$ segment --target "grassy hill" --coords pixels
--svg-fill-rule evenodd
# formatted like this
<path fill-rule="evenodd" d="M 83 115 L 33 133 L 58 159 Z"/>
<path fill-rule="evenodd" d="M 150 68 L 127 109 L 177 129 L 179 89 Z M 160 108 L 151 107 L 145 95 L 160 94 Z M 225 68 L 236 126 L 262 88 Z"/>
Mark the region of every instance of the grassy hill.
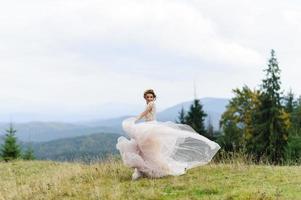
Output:
<path fill-rule="evenodd" d="M 131 181 L 131 176 L 132 170 L 125 167 L 119 159 L 111 159 L 107 162 L 90 165 L 86 165 L 78 163 L 63 163 L 48 161 L 17 161 L 9 163 L 0 163 L 0 200 L 20 199 L 24 200 L 47 199 L 124 199 L 134 200 L 151 199 L 165 199 L 163 200 L 185 199 L 189 200 L 198 199 L 226 200 L 237 199 L 284 199 L 282 200 L 292 199 L 296 200 L 301 199 L 301 166 L 280 166 L 258 165 L 248 165 L 239 163 L 231 164 L 212 164 L 196 168 L 189 170 L 187 174 L 177 177 L 167 177 L 159 179 L 151 179 L 143 178 L 137 181 Z"/>

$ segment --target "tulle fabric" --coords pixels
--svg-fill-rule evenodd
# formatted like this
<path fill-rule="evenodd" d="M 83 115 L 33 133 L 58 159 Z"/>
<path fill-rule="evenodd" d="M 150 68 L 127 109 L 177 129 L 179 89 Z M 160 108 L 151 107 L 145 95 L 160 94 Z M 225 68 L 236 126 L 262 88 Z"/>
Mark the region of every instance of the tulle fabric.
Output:
<path fill-rule="evenodd" d="M 179 124 L 169 121 L 165 122 L 157 121 L 157 120 L 135 123 L 135 117 L 131 117 L 124 120 L 122 123 L 123 130 L 127 133 L 130 139 L 123 136 L 119 137 L 117 142 L 116 147 L 120 152 L 123 161 L 126 166 L 136 168 L 146 176 L 155 178 L 173 174 L 175 176 L 185 174 L 186 170 L 189 169 L 206 164 L 210 161 L 220 148 L 218 144 L 197 133 L 194 129 L 187 125 L 183 124 Z"/>

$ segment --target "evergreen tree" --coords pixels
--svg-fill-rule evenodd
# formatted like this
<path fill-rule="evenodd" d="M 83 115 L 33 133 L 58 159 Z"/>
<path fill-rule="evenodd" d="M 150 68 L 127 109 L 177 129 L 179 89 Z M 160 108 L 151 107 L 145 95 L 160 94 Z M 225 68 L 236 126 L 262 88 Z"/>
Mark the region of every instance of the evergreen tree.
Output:
<path fill-rule="evenodd" d="M 186 124 L 185 119 L 185 111 L 182 105 L 181 111 L 179 112 L 179 116 L 177 121 L 176 119 L 176 123 Z"/>
<path fill-rule="evenodd" d="M 209 114 L 208 116 L 207 130 L 207 134 L 209 138 L 213 139 L 214 137 L 214 128 L 212 124 L 211 116 Z"/>
<path fill-rule="evenodd" d="M 281 83 L 280 78 L 280 71 L 277 60 L 275 56 L 275 52 L 273 49 L 271 52 L 271 58 L 269 59 L 268 68 L 264 71 L 266 71 L 266 78 L 263 80 L 261 88 L 260 103 L 258 110 L 254 116 L 256 129 L 252 138 L 252 151 L 256 155 L 258 159 L 265 154 L 273 163 L 279 163 L 283 160 L 288 137 L 289 115 L 285 111 L 281 103 L 281 96 L 280 87 Z"/>
<path fill-rule="evenodd" d="M 24 153 L 22 157 L 24 160 L 34 160 L 35 158 L 33 149 L 30 145 Z"/>
<path fill-rule="evenodd" d="M 190 109 L 185 117 L 185 123 L 191 126 L 194 130 L 200 134 L 208 137 L 206 132 L 204 122 L 207 115 L 203 110 L 203 107 L 199 99 L 194 99 L 193 103 L 190 107 Z"/>
<path fill-rule="evenodd" d="M 16 131 L 13 126 L 11 123 L 9 129 L 6 130 L 6 134 L 4 140 L 4 144 L 2 145 L 1 152 L 1 156 L 6 162 L 11 160 L 16 159 L 20 157 L 20 147 L 17 143 L 17 139 L 15 135 Z"/>
<path fill-rule="evenodd" d="M 285 155 L 286 161 L 293 163 L 297 163 L 301 164 L 301 135 L 294 132 L 293 132 L 289 134 L 288 140 L 288 144 L 286 148 L 286 152 Z"/>
<path fill-rule="evenodd" d="M 295 108 L 296 104 L 296 102 L 294 100 L 294 95 L 292 91 L 293 90 L 290 90 L 284 99 L 285 99 L 285 108 L 286 112 L 291 114 L 291 112 L 292 114 Z"/>
<path fill-rule="evenodd" d="M 295 131 L 299 133 L 300 136 L 301 134 L 301 95 L 296 102 L 295 105 L 294 109 L 292 113 L 292 127 L 293 127 Z"/>
<path fill-rule="evenodd" d="M 228 122 L 227 120 L 227 125 L 224 125 L 224 127 L 222 131 L 222 135 L 218 137 L 218 139 L 217 141 L 222 147 L 226 152 L 234 152 L 239 150 L 243 148 L 242 135 L 243 130 L 239 128 L 235 122 L 231 120 L 229 120 Z"/>
<path fill-rule="evenodd" d="M 285 156 L 286 161 L 291 163 L 300 163 L 301 161 L 301 104 L 300 97 L 296 102 L 294 99 L 294 95 L 291 90 L 290 90 L 288 94 L 286 95 L 285 100 L 285 109 L 287 113 L 289 113 L 291 124 L 292 124 L 289 130 L 289 134 L 287 144 Z"/>

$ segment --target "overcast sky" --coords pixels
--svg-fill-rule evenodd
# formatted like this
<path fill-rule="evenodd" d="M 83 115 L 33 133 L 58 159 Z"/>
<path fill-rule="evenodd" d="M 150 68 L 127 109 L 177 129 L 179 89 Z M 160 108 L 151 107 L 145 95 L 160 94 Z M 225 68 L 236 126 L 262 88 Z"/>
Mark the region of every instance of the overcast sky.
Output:
<path fill-rule="evenodd" d="M 152 88 L 158 93 L 158 108 L 167 107 L 193 98 L 193 80 L 196 81 L 198 97 L 231 97 L 233 88 L 240 87 L 246 84 L 252 87 L 258 86 L 264 74 L 262 71 L 266 66 L 271 47 L 275 49 L 282 72 L 283 89 L 287 90 L 291 87 L 296 94 L 301 94 L 301 55 L 301 2 L 294 0 L 285 1 L 275 0 L 194 0 L 51 0 L 14 0 L 1 2 L 0 13 L 0 113 L 57 110 L 65 111 L 82 110 L 90 106 L 95 106 L 111 102 L 117 102 L 129 104 L 144 104 L 142 94 L 145 89 Z"/>

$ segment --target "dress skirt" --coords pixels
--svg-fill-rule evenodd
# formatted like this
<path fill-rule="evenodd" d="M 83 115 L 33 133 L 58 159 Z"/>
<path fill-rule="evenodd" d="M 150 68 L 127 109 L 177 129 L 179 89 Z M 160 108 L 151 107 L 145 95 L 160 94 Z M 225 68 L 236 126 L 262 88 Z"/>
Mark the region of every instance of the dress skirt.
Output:
<path fill-rule="evenodd" d="M 192 128 L 188 125 L 175 123 L 171 121 L 163 122 L 157 120 L 135 123 L 135 117 L 130 117 L 122 121 L 122 127 L 129 137 L 129 139 L 123 136 L 119 137 L 116 146 L 120 153 L 124 164 L 129 167 L 136 168 L 146 176 L 156 178 L 171 175 L 175 176 L 185 174 L 188 169 L 207 164 L 210 161 L 220 148 L 218 144 L 199 134 Z"/>

